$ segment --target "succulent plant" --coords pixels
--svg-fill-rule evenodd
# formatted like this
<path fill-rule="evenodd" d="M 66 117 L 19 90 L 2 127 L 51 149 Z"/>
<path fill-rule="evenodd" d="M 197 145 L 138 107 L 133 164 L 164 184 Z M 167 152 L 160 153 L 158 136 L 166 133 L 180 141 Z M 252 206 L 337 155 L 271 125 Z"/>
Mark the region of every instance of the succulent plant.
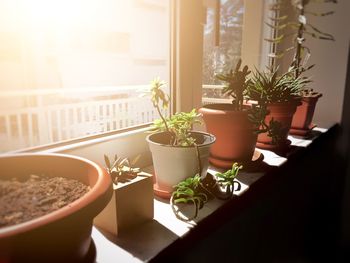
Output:
<path fill-rule="evenodd" d="M 168 118 L 164 118 L 164 120 L 155 120 L 152 127 L 152 131 L 169 131 L 172 135 L 171 145 L 176 146 L 192 146 L 196 143 L 194 138 L 192 137 L 190 132 L 193 125 L 197 123 L 201 124 L 200 115 L 194 108 L 192 111 L 187 113 L 183 112 L 177 113 Z"/>
<path fill-rule="evenodd" d="M 114 184 L 116 184 L 119 182 L 126 182 L 135 178 L 140 171 L 140 169 L 138 168 L 133 168 L 132 166 L 136 163 L 140 156 L 137 156 L 134 160 L 130 162 L 128 158 L 122 158 L 115 155 L 113 161 L 111 161 L 107 155 L 104 155 L 105 165 L 106 163 L 106 169 L 108 173 L 111 177 Z"/>
<path fill-rule="evenodd" d="M 194 176 L 186 179 L 174 186 L 175 190 L 171 196 L 171 200 L 172 208 L 176 216 L 180 219 L 185 221 L 189 221 L 197 217 L 199 211 L 208 200 L 208 198 L 201 185 L 201 178 L 198 173 Z M 195 210 L 193 217 L 187 218 L 181 217 L 174 207 L 174 204 L 178 204 L 181 203 L 187 204 L 190 203 L 194 204 Z"/>
<path fill-rule="evenodd" d="M 218 183 L 226 187 L 226 193 L 232 195 L 234 191 L 234 185 L 236 182 L 238 186 L 239 187 L 235 190 L 238 191 L 241 189 L 241 185 L 238 181 L 234 181 L 237 176 L 239 172 L 243 167 L 244 166 L 237 164 L 239 163 L 233 163 L 232 168 L 223 173 L 216 173 L 215 175 L 218 179 Z"/>
<path fill-rule="evenodd" d="M 271 72 L 263 71 L 256 70 L 253 74 L 247 92 L 247 96 L 252 100 L 258 101 L 261 104 L 265 104 L 279 102 L 290 102 L 294 100 L 300 96 L 303 89 L 306 84 L 310 82 L 310 80 L 306 78 L 300 77 L 294 78 L 293 73 L 293 69 L 281 75 L 278 75 L 278 69 Z"/>
<path fill-rule="evenodd" d="M 252 72 L 248 70 L 248 66 L 244 66 L 242 70 L 240 70 L 241 65 L 242 61 L 243 60 L 239 59 L 234 70 L 231 69 L 228 73 L 216 74 L 216 78 L 222 81 L 226 82 L 226 84 L 223 89 L 223 93 L 232 97 L 233 97 L 232 104 L 234 105 L 234 109 L 240 112 L 243 108 L 244 94 L 246 89 L 248 85 L 248 81 L 247 76 Z"/>
<path fill-rule="evenodd" d="M 165 131 L 169 133 L 171 138 L 169 144 L 173 146 L 195 146 L 196 144 L 195 139 L 191 135 L 190 131 L 193 125 L 197 123 L 201 123 L 200 114 L 194 109 L 190 112 L 186 113 L 186 112 L 175 113 L 175 114 L 169 117 L 165 117 L 162 113 L 161 108 L 167 109 L 169 105 L 169 98 L 162 89 L 165 87 L 166 83 L 158 78 L 156 78 L 151 82 L 149 90 L 147 93 L 151 95 L 151 100 L 159 115 L 161 119 L 158 119 L 153 122 L 152 129 L 153 132 Z"/>

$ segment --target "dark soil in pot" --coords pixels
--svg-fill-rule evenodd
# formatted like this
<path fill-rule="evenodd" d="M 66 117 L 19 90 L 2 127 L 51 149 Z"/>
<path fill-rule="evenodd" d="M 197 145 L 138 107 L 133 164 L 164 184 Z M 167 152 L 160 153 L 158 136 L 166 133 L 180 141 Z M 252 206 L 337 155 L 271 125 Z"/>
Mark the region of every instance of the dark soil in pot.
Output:
<path fill-rule="evenodd" d="M 11 180 L 0 180 L 0 228 L 25 222 L 44 215 L 59 209 L 78 199 L 90 190 L 90 187 L 76 180 L 62 177 L 49 177 L 34 175 L 29 175 L 28 178 L 22 178 L 22 180 L 15 178 Z"/>
<path fill-rule="evenodd" d="M 104 169 L 93 162 L 83 158 L 69 155 L 57 154 L 16 154 L 0 156 L 0 178 L 3 180 L 15 180 L 14 178 L 22 182 L 26 181 L 29 175 L 44 175 L 50 178 L 57 177 L 62 177 L 80 182 L 88 186 L 90 190 L 74 201 L 56 210 L 24 222 L 12 225 L 6 226 L 0 228 L 0 262 L 48 262 L 52 263 L 71 262 L 86 262 L 87 257 L 93 263 L 93 246 L 91 234 L 93 219 L 108 203 L 112 195 L 112 189 L 110 177 Z"/>

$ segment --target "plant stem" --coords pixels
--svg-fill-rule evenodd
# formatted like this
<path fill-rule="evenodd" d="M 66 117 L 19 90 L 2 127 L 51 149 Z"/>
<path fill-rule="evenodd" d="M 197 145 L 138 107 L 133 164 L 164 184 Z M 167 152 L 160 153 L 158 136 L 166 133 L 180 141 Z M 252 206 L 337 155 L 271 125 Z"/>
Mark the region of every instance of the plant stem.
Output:
<path fill-rule="evenodd" d="M 295 78 L 297 78 L 299 77 L 301 73 L 299 68 L 301 63 L 301 54 L 303 37 L 304 25 L 303 23 L 299 21 L 299 26 L 298 30 L 297 39 L 296 44 L 297 42 L 296 50 L 295 59 L 294 57 L 296 69 L 295 70 Z M 304 8 L 305 4 L 304 0 L 301 1 L 301 6 L 300 11 L 298 17 L 303 16 L 304 16 Z"/>
<path fill-rule="evenodd" d="M 170 133 L 170 131 L 166 121 L 164 117 L 161 112 L 158 104 L 155 105 L 155 106 L 159 115 L 163 122 L 167 131 Z"/>
<path fill-rule="evenodd" d="M 196 154 L 198 162 L 199 175 L 201 176 L 202 172 L 202 166 L 200 156 L 199 148 L 197 144 L 195 143 L 194 145 L 196 150 Z"/>

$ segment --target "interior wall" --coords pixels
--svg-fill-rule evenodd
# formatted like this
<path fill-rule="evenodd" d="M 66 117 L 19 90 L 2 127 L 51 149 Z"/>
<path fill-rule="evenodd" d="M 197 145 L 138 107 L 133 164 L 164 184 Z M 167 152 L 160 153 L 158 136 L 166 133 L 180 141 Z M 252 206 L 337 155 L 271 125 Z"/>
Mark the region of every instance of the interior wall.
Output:
<path fill-rule="evenodd" d="M 350 0 L 339 0 L 337 4 L 309 4 L 315 11 L 330 10 L 335 10 L 335 14 L 324 17 L 317 17 L 309 16 L 310 22 L 318 26 L 322 31 L 331 33 L 334 37 L 336 41 L 325 41 L 314 39 L 308 36 L 307 45 L 310 49 L 312 53 L 310 60 L 310 64 L 315 64 L 315 68 L 310 71 L 313 81 L 312 88 L 324 94 L 318 103 L 313 121 L 321 126 L 325 126 L 335 121 L 340 123 L 343 104 L 346 76 L 347 62 L 350 31 L 350 18 L 349 14 L 350 8 Z"/>

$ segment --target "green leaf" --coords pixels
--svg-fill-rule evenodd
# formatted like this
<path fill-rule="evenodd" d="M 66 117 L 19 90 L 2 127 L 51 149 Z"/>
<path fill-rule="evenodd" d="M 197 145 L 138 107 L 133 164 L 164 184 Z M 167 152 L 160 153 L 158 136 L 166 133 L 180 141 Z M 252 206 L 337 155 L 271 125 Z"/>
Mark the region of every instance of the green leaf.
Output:
<path fill-rule="evenodd" d="M 109 170 L 111 168 L 109 159 L 107 155 L 105 153 L 104 155 L 104 160 L 107 167 Z"/>

